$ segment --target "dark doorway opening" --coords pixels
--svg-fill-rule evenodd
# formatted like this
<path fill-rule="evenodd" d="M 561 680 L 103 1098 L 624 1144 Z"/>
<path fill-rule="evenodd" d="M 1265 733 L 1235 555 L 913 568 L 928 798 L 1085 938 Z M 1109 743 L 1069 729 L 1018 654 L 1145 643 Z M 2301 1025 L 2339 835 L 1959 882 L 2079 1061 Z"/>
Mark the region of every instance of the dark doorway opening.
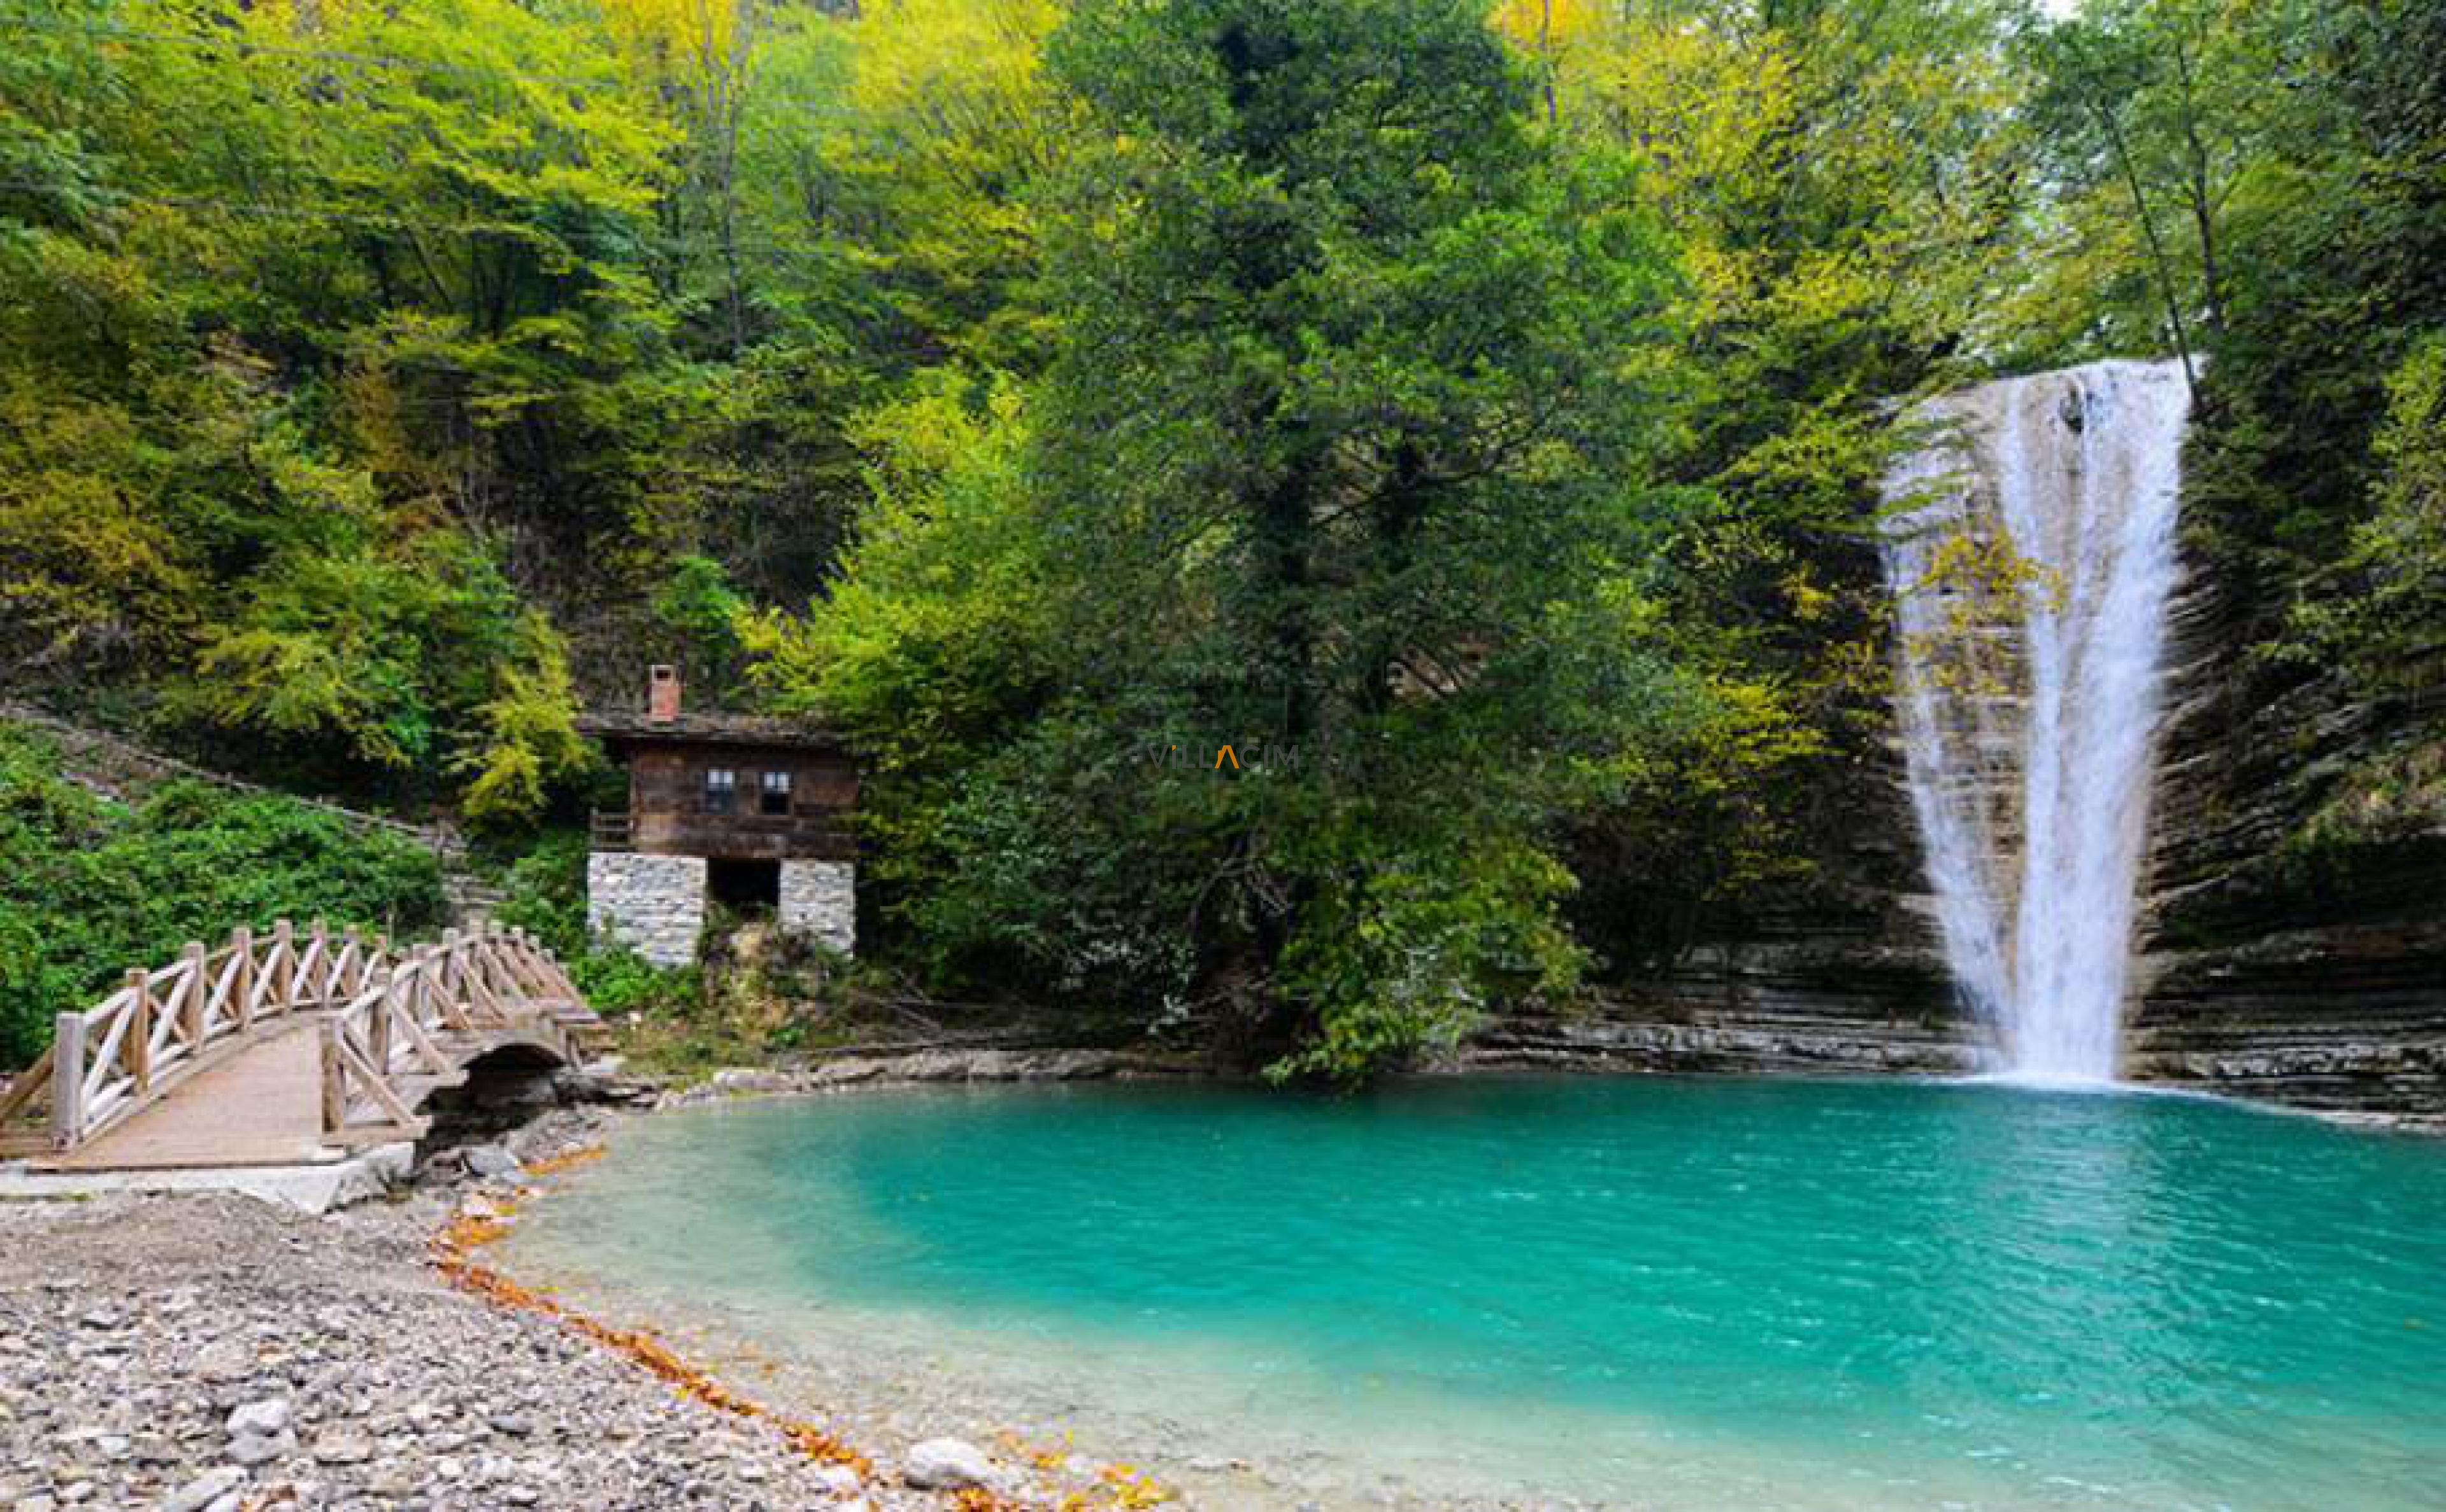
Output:
<path fill-rule="evenodd" d="M 712 859 L 708 864 L 707 884 L 710 900 L 736 913 L 772 912 L 778 909 L 780 895 L 780 862 L 772 860 Z"/>

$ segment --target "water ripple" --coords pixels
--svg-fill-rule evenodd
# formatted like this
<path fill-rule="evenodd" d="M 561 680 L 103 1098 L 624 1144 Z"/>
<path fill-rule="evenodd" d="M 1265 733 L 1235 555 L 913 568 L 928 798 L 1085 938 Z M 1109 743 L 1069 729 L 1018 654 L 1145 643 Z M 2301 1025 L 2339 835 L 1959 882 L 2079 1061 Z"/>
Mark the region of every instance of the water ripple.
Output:
<path fill-rule="evenodd" d="M 1527 1080 L 1422 1085 L 1347 1101 L 1233 1092 L 1106 1088 L 857 1097 L 660 1120 L 522 1241 L 538 1258 L 758 1308 L 811 1338 L 847 1319 L 956 1342 L 958 1358 L 1124 1422 L 1155 1394 L 1234 1445 L 1282 1443 L 1436 1484 L 1467 1477 L 1661 1506 L 2105 1506 L 2364 1509 L 2423 1504 L 2405 1488 L 2446 1484 L 2446 1148 L 2186 1098 L 2079 1095 L 1987 1085 Z"/>

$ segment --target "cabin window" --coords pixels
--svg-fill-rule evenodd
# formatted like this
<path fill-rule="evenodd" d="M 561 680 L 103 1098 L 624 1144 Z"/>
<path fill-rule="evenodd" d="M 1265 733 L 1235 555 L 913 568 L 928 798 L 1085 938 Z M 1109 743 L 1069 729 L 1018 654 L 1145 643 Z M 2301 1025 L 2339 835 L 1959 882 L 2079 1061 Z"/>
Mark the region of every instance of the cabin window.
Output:
<path fill-rule="evenodd" d="M 735 770 L 724 768 L 708 768 L 705 773 L 703 802 L 704 811 L 710 813 L 730 813 L 736 811 L 737 774 Z"/>
<path fill-rule="evenodd" d="M 760 812 L 766 815 L 787 815 L 791 811 L 791 774 L 786 771 L 767 771 L 762 774 L 760 804 Z"/>

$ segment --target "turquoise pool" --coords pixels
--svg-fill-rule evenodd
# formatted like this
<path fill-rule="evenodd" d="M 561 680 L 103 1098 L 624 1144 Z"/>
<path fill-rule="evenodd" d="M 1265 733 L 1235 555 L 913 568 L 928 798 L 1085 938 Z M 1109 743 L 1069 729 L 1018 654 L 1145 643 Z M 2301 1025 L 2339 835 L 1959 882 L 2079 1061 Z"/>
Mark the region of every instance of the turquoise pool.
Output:
<path fill-rule="evenodd" d="M 872 1347 L 1138 1453 L 1148 1433 L 1286 1467 L 1254 1500 L 1310 1486 L 1401 1500 L 1551 1495 L 1626 1506 L 2318 1508 L 2320 1512 L 2446 1506 L 2446 1146 L 2178 1096 L 2049 1093 L 1986 1085 L 1545 1078 L 1421 1082 L 1346 1100 L 1221 1088 L 1109 1086 L 862 1094 L 678 1114 L 642 1124 L 568 1197 L 539 1208 L 512 1259 L 614 1285 L 661 1306 L 701 1304 L 809 1353 Z"/>

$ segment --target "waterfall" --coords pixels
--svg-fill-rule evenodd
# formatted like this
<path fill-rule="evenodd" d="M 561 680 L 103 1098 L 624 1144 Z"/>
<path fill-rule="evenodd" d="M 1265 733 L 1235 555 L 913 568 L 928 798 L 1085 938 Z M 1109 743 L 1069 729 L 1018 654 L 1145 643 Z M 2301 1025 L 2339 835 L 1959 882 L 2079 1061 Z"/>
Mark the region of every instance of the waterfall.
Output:
<path fill-rule="evenodd" d="M 1897 616 L 1897 712 L 1942 942 L 1958 984 L 1994 1037 L 2001 1070 L 2032 1079 L 2107 1080 L 2115 1075 L 2153 774 L 2166 613 L 2174 580 L 2178 458 L 2190 391 L 2179 364 L 2108 362 L 1988 384 L 1926 403 L 1911 414 L 1931 435 L 1888 475 L 1885 561 Z"/>

